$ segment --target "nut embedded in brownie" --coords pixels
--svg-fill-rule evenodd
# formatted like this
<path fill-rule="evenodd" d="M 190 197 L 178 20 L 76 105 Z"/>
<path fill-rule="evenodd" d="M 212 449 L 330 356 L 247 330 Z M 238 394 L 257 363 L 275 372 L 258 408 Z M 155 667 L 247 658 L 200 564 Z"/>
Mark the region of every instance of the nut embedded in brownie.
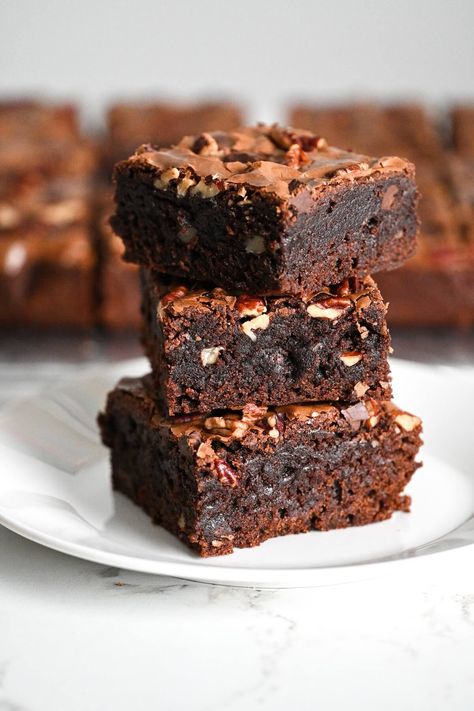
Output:
<path fill-rule="evenodd" d="M 414 252 L 418 226 L 416 212 L 417 195 L 412 164 L 400 157 L 370 158 L 327 146 L 324 139 L 305 131 L 260 125 L 228 132 L 213 132 L 187 137 L 173 148 L 157 150 L 149 146 L 142 146 L 136 154 L 116 167 L 116 212 L 112 220 L 113 229 L 124 239 L 127 259 L 159 272 L 217 284 L 231 292 L 258 294 L 312 294 L 322 287 L 354 276 L 363 277 L 373 272 L 397 267 Z"/>
<path fill-rule="evenodd" d="M 210 416 L 163 419 L 156 409 L 149 377 L 141 379 L 123 379 L 109 395 L 105 411 L 99 418 L 103 441 L 111 450 L 113 486 L 144 509 L 154 522 L 162 525 L 202 556 L 228 554 L 236 547 L 255 546 L 272 537 L 286 534 L 361 525 L 389 518 L 395 510 L 408 511 L 411 499 L 402 493 L 418 465 L 415 460 L 420 444 L 420 419 L 400 410 L 393 403 L 370 400 L 346 407 L 327 403 L 283 406 L 271 409 L 248 406 L 240 413 L 224 411 Z"/>
<path fill-rule="evenodd" d="M 331 288 L 325 288 L 306 300 L 296 296 L 258 297 L 245 295 L 233 296 L 218 288 L 206 290 L 179 283 L 170 284 L 142 269 L 142 290 L 144 325 L 143 338 L 146 352 L 152 365 L 157 398 L 166 416 L 196 412 L 207 412 L 219 408 L 239 409 L 250 402 L 265 406 L 313 400 L 336 400 L 355 402 L 365 396 L 386 399 L 391 397 L 388 357 L 390 340 L 385 321 L 386 307 L 374 282 L 369 276 L 363 280 L 351 279 Z"/>

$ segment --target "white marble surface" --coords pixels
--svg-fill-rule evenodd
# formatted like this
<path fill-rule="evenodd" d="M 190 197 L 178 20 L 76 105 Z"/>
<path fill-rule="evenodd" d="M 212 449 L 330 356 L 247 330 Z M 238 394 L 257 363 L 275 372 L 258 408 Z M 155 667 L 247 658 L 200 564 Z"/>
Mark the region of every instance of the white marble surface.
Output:
<path fill-rule="evenodd" d="M 112 569 L 58 554 L 23 539 L 0 527 L 0 711 L 150 711 L 221 711 L 298 709 L 302 711 L 361 709 L 365 711 L 470 711 L 474 706 L 474 553 L 469 549 L 441 558 L 425 579 L 411 567 L 386 579 L 328 588 L 264 591 L 208 586 Z M 36 390 L 43 383 L 55 382 L 77 366 L 73 361 L 65 370 L 43 366 L 36 371 L 16 365 L 7 372 L 0 368 L 0 401 Z"/>
<path fill-rule="evenodd" d="M 0 528 L 0 711 L 124 711 L 144 709 L 214 711 L 245 709 L 355 709 L 395 711 L 467 711 L 474 707 L 474 570 L 472 555 L 458 559 L 460 564 L 427 580 L 395 578 L 336 587 L 300 590 L 263 591 L 207 586 L 112 569 L 67 557 L 38 546 Z"/>

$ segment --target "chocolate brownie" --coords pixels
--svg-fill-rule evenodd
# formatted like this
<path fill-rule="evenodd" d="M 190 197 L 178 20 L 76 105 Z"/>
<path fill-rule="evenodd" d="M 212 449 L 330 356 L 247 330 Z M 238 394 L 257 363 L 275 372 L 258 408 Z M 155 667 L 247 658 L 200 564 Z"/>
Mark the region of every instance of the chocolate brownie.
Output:
<path fill-rule="evenodd" d="M 99 216 L 98 235 L 97 245 L 99 258 L 99 324 L 107 328 L 116 331 L 138 331 L 141 323 L 140 306 L 139 270 L 136 265 L 125 262 L 122 258 L 124 249 L 122 241 L 113 232 L 109 224 L 112 207 L 112 200 L 107 198 L 102 203 Z"/>
<path fill-rule="evenodd" d="M 112 219 L 112 226 L 125 242 L 127 259 L 164 273 L 217 284 L 230 292 L 262 294 L 312 294 L 325 285 L 338 283 L 346 278 L 397 267 L 414 252 L 418 225 L 416 213 L 417 194 L 412 164 L 400 158 L 371 158 L 329 147 L 324 139 L 308 132 L 264 125 L 225 132 L 213 132 L 184 138 L 175 148 L 158 150 L 150 146 L 142 146 L 136 154 L 116 167 L 116 213 Z"/>
<path fill-rule="evenodd" d="M 93 295 L 94 291 L 96 258 L 91 243 L 89 230 L 81 225 L 44 230 L 31 228 L 20 233 L 11 232 L 6 236 L 0 236 L 0 325 L 14 327 L 29 326 L 59 328 L 84 328 L 93 326 L 95 313 Z"/>
<path fill-rule="evenodd" d="M 233 552 L 234 547 L 256 546 L 272 536 L 361 525 L 389 518 L 393 512 L 409 510 L 410 498 L 402 493 L 418 465 L 414 460 L 420 445 L 420 419 L 399 410 L 393 403 L 370 400 L 346 407 L 327 403 L 284 406 L 272 409 L 249 406 L 239 413 L 225 411 L 209 416 L 162 419 L 150 393 L 150 380 L 145 379 L 123 379 L 109 395 L 105 412 L 98 417 L 103 441 L 111 450 L 113 485 L 146 511 L 154 523 L 161 524 L 202 556 L 220 555 Z"/>
<path fill-rule="evenodd" d="M 107 118 L 108 130 L 107 144 L 109 161 L 111 165 L 118 161 L 126 158 L 134 152 L 139 145 L 146 143 L 163 146 L 175 144 L 185 135 L 200 133 L 209 130 L 229 130 L 241 124 L 242 118 L 240 108 L 229 102 L 205 102 L 186 104 L 171 103 L 155 101 L 120 103 L 110 107 Z"/>
<path fill-rule="evenodd" d="M 153 369 L 157 397 L 166 415 L 206 412 L 219 408 L 239 409 L 250 402 L 265 406 L 313 400 L 338 400 L 354 402 L 365 396 L 387 399 L 391 396 L 388 356 L 390 341 L 385 321 L 386 307 L 373 280 L 369 277 L 360 282 L 356 279 L 347 280 L 340 285 L 322 290 L 309 299 L 293 296 L 272 297 L 232 296 L 220 289 L 196 289 L 182 284 L 160 285 L 143 269 L 142 280 L 145 348 Z"/>
<path fill-rule="evenodd" d="M 91 208 L 88 190 L 84 184 L 65 180 L 19 188 L 17 184 L 3 184 L 0 179 L 0 324 L 7 326 L 67 327 L 82 328 L 93 325 L 95 314 L 94 296 L 96 273 L 96 257 L 91 235 Z"/>

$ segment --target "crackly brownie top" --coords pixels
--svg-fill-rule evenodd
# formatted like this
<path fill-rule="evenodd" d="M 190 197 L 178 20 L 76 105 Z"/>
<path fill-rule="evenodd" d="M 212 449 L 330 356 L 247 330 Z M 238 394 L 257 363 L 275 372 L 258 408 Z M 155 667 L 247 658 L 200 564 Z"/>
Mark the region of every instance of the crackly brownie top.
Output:
<path fill-rule="evenodd" d="M 284 200 L 322 186 L 328 183 L 348 182 L 382 173 L 402 172 L 412 177 L 414 173 L 414 166 L 404 159 L 396 157 L 372 158 L 329 146 L 325 139 L 308 131 L 271 125 L 260 124 L 227 132 L 217 131 L 184 137 L 175 147 L 156 149 L 149 145 L 141 146 L 125 165 L 141 165 L 154 168 L 158 174 L 153 183 L 156 188 L 165 190 L 174 188 L 178 196 L 193 195 L 210 198 L 226 190 L 235 190 L 244 199 L 247 189 L 273 194 Z"/>

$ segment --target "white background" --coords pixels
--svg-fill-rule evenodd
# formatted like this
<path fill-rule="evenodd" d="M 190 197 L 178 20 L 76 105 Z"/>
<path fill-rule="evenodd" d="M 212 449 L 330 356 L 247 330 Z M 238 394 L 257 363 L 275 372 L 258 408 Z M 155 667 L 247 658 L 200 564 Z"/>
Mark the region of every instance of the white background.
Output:
<path fill-rule="evenodd" d="M 42 92 L 82 99 L 89 115 L 98 117 L 100 108 L 115 96 L 151 93 L 174 97 L 224 94 L 242 98 L 260 118 L 280 118 L 284 101 L 296 97 L 337 97 L 348 94 L 394 95 L 439 100 L 474 96 L 474 2 L 470 0 L 338 0 L 321 2 L 306 0 L 111 0 L 74 2 L 67 0 L 2 0 L 0 7 L 0 93 Z"/>

